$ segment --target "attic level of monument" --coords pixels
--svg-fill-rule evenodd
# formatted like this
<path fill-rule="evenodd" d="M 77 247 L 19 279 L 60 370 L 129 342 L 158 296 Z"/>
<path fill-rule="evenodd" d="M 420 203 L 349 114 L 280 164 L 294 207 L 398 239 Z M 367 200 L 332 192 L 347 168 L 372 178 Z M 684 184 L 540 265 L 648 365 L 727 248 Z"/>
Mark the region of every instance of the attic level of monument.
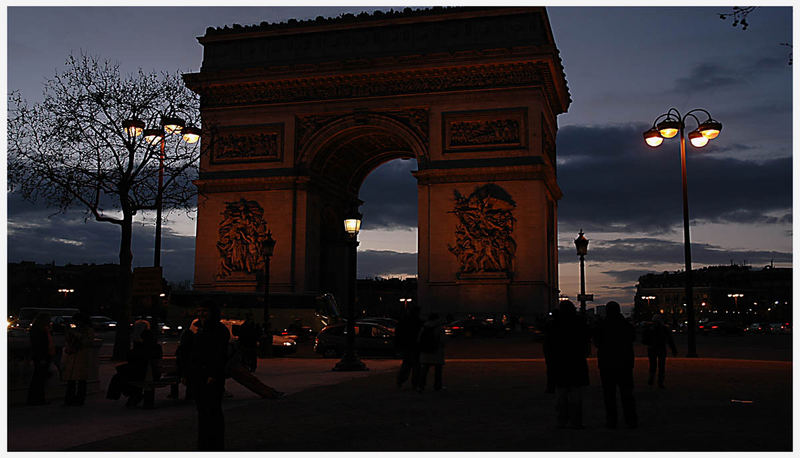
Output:
<path fill-rule="evenodd" d="M 200 39 L 205 51 L 200 73 L 183 75 L 188 86 L 200 95 L 203 135 L 198 185 L 199 191 L 194 288 L 209 291 L 263 291 L 263 240 L 268 232 L 276 242 L 269 275 L 270 292 L 331 292 L 341 304 L 349 304 L 354 296 L 347 277 L 351 265 L 342 220 L 360 202 L 359 191 L 364 178 L 376 167 L 394 158 L 416 159 L 418 224 L 417 299 L 422 308 L 460 316 L 473 313 L 512 314 L 526 318 L 556 307 L 558 296 L 557 203 L 561 196 L 556 173 L 557 114 L 566 112 L 571 102 L 563 69 L 544 8 L 442 8 L 247 27 L 211 29 Z"/>

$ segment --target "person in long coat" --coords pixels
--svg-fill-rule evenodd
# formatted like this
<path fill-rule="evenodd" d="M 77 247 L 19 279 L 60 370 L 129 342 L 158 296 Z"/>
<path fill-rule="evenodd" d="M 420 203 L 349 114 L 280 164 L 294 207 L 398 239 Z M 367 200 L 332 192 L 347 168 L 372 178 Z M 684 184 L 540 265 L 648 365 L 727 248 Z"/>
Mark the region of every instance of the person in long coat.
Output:
<path fill-rule="evenodd" d="M 224 435 L 225 427 L 222 406 L 230 334 L 226 326 L 220 322 L 220 308 L 212 303 L 208 303 L 199 309 L 198 318 L 192 325 L 198 328 L 197 333 L 192 335 L 189 358 L 189 370 L 190 384 L 198 412 L 198 450 L 224 450 Z"/>
<path fill-rule="evenodd" d="M 417 389 L 419 384 L 420 367 L 419 358 L 420 353 L 418 339 L 419 333 L 423 323 L 419 316 L 420 310 L 418 306 L 414 305 L 408 307 L 407 312 L 397 325 L 395 336 L 395 346 L 402 358 L 402 363 L 396 377 L 396 384 L 399 389 L 407 381 L 410 375 L 413 389 Z"/>
<path fill-rule="evenodd" d="M 67 383 L 65 398 L 65 405 L 82 406 L 85 401 L 92 346 L 94 338 L 94 332 L 90 325 L 90 321 L 85 314 L 78 312 L 73 316 L 72 323 L 75 327 L 69 326 L 66 330 L 63 362 L 62 377 Z"/>
<path fill-rule="evenodd" d="M 49 369 L 52 359 L 55 355 L 55 349 L 50 329 L 51 315 L 43 312 L 38 314 L 33 321 L 29 334 L 31 346 L 31 357 L 34 368 L 28 392 L 27 401 L 27 405 L 42 405 L 47 403 L 45 395 L 45 388 L 47 379 L 52 376 Z"/>
<path fill-rule="evenodd" d="M 589 386 L 588 367 L 586 359 L 590 350 L 590 336 L 583 316 L 577 315 L 574 304 L 570 301 L 562 301 L 559 305 L 558 313 L 546 337 L 547 345 L 551 354 L 548 365 L 557 396 L 556 408 L 557 412 L 557 426 L 561 428 L 569 426 L 576 429 L 583 429 L 582 412 L 582 405 L 583 387 Z"/>
<path fill-rule="evenodd" d="M 423 325 L 419 332 L 418 338 L 420 351 L 419 358 L 421 369 L 417 389 L 419 392 L 423 392 L 426 384 L 427 374 L 432 366 L 434 369 L 434 391 L 440 391 L 443 387 L 442 381 L 443 371 L 443 367 L 445 363 L 445 336 L 442 322 L 437 313 L 431 313 L 428 319 Z M 430 335 L 432 340 L 427 337 Z"/>
<path fill-rule="evenodd" d="M 635 428 L 638 422 L 633 394 L 633 378 L 634 358 L 633 343 L 635 339 L 635 328 L 621 315 L 619 303 L 611 301 L 606 304 L 606 317 L 595 330 L 594 337 L 594 342 L 597 348 L 597 360 L 603 389 L 606 414 L 606 427 L 616 429 L 617 419 L 616 391 L 619 386 L 620 395 L 625 421 L 628 427 Z"/>

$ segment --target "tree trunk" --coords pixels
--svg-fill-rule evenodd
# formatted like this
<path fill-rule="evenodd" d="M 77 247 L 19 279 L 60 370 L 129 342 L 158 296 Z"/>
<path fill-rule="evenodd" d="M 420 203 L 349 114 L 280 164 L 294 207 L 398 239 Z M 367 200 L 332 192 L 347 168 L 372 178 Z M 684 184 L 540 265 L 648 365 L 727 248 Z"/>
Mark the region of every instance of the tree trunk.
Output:
<path fill-rule="evenodd" d="M 112 359 L 118 361 L 127 359 L 127 355 L 130 348 L 130 328 L 132 303 L 131 288 L 131 279 L 132 253 L 131 249 L 132 239 L 132 215 L 128 212 L 124 212 L 121 228 L 121 236 L 119 258 L 119 298 L 115 316 L 117 323 Z"/>

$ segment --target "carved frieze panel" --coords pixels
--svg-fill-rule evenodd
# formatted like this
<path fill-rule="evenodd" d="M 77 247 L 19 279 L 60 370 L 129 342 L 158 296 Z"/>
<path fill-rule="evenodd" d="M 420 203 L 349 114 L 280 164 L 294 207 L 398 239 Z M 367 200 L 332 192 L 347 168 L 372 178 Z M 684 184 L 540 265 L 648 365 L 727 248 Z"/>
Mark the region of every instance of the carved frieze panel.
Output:
<path fill-rule="evenodd" d="M 467 197 L 454 190 L 455 203 L 453 212 L 459 220 L 455 230 L 456 244 L 448 246 L 450 252 L 456 256 L 459 266 L 459 272 L 463 274 L 502 272 L 509 274 L 513 271 L 513 262 L 516 251 L 516 243 L 512 236 L 516 220 L 513 214 L 516 204 L 509 194 L 501 186 L 491 183 L 477 188 Z"/>
<path fill-rule="evenodd" d="M 527 147 L 527 121 L 526 108 L 517 109 L 465 112 L 457 112 L 443 113 L 443 150 L 447 153 L 504 149 L 521 149 Z"/>
<path fill-rule="evenodd" d="M 253 162 L 272 162 L 282 160 L 284 135 L 283 124 L 267 124 L 263 125 L 232 126 L 217 129 L 211 141 L 211 162 L 215 164 L 226 163 Z"/>
<path fill-rule="evenodd" d="M 264 270 L 264 256 L 262 252 L 262 241 L 267 238 L 267 224 L 263 217 L 264 209 L 256 202 L 243 199 L 236 201 L 225 202 L 225 210 L 221 213 L 222 219 L 218 228 L 218 240 L 216 244 L 220 257 L 217 273 L 217 278 L 227 278 L 238 273 L 243 274 L 253 274 Z"/>

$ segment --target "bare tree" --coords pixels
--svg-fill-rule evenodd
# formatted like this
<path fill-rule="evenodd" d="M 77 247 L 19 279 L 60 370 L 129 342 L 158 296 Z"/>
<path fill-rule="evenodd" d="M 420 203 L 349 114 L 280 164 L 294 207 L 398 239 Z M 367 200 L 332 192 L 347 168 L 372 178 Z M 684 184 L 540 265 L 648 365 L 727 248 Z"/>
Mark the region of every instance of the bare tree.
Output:
<path fill-rule="evenodd" d="M 731 11 L 719 14 L 720 19 L 725 20 L 732 19 L 732 26 L 735 27 L 740 26 L 743 30 L 747 30 L 749 23 L 747 22 L 747 18 L 751 12 L 753 12 L 757 7 L 749 6 L 751 7 L 733 7 Z"/>
<path fill-rule="evenodd" d="M 185 87 L 179 74 L 139 73 L 122 76 L 118 64 L 88 56 L 68 57 L 64 70 L 45 83 L 42 102 L 30 105 L 15 92 L 9 95 L 8 142 L 8 189 L 31 201 L 41 200 L 63 212 L 75 208 L 83 209 L 87 219 L 119 225 L 121 231 L 119 257 L 119 296 L 116 302 L 115 317 L 119 323 L 114 346 L 114 359 L 125 358 L 129 343 L 131 308 L 132 224 L 134 215 L 143 210 L 155 210 L 157 205 L 160 144 L 148 144 L 143 135 L 131 136 L 123 129 L 123 121 L 137 119 L 152 127 L 158 126 L 162 117 L 180 117 L 196 127 L 199 122 L 199 101 L 197 96 Z M 162 199 L 164 210 L 191 209 L 197 190 L 190 181 L 196 176 L 200 144 L 169 140 L 165 151 Z"/>

